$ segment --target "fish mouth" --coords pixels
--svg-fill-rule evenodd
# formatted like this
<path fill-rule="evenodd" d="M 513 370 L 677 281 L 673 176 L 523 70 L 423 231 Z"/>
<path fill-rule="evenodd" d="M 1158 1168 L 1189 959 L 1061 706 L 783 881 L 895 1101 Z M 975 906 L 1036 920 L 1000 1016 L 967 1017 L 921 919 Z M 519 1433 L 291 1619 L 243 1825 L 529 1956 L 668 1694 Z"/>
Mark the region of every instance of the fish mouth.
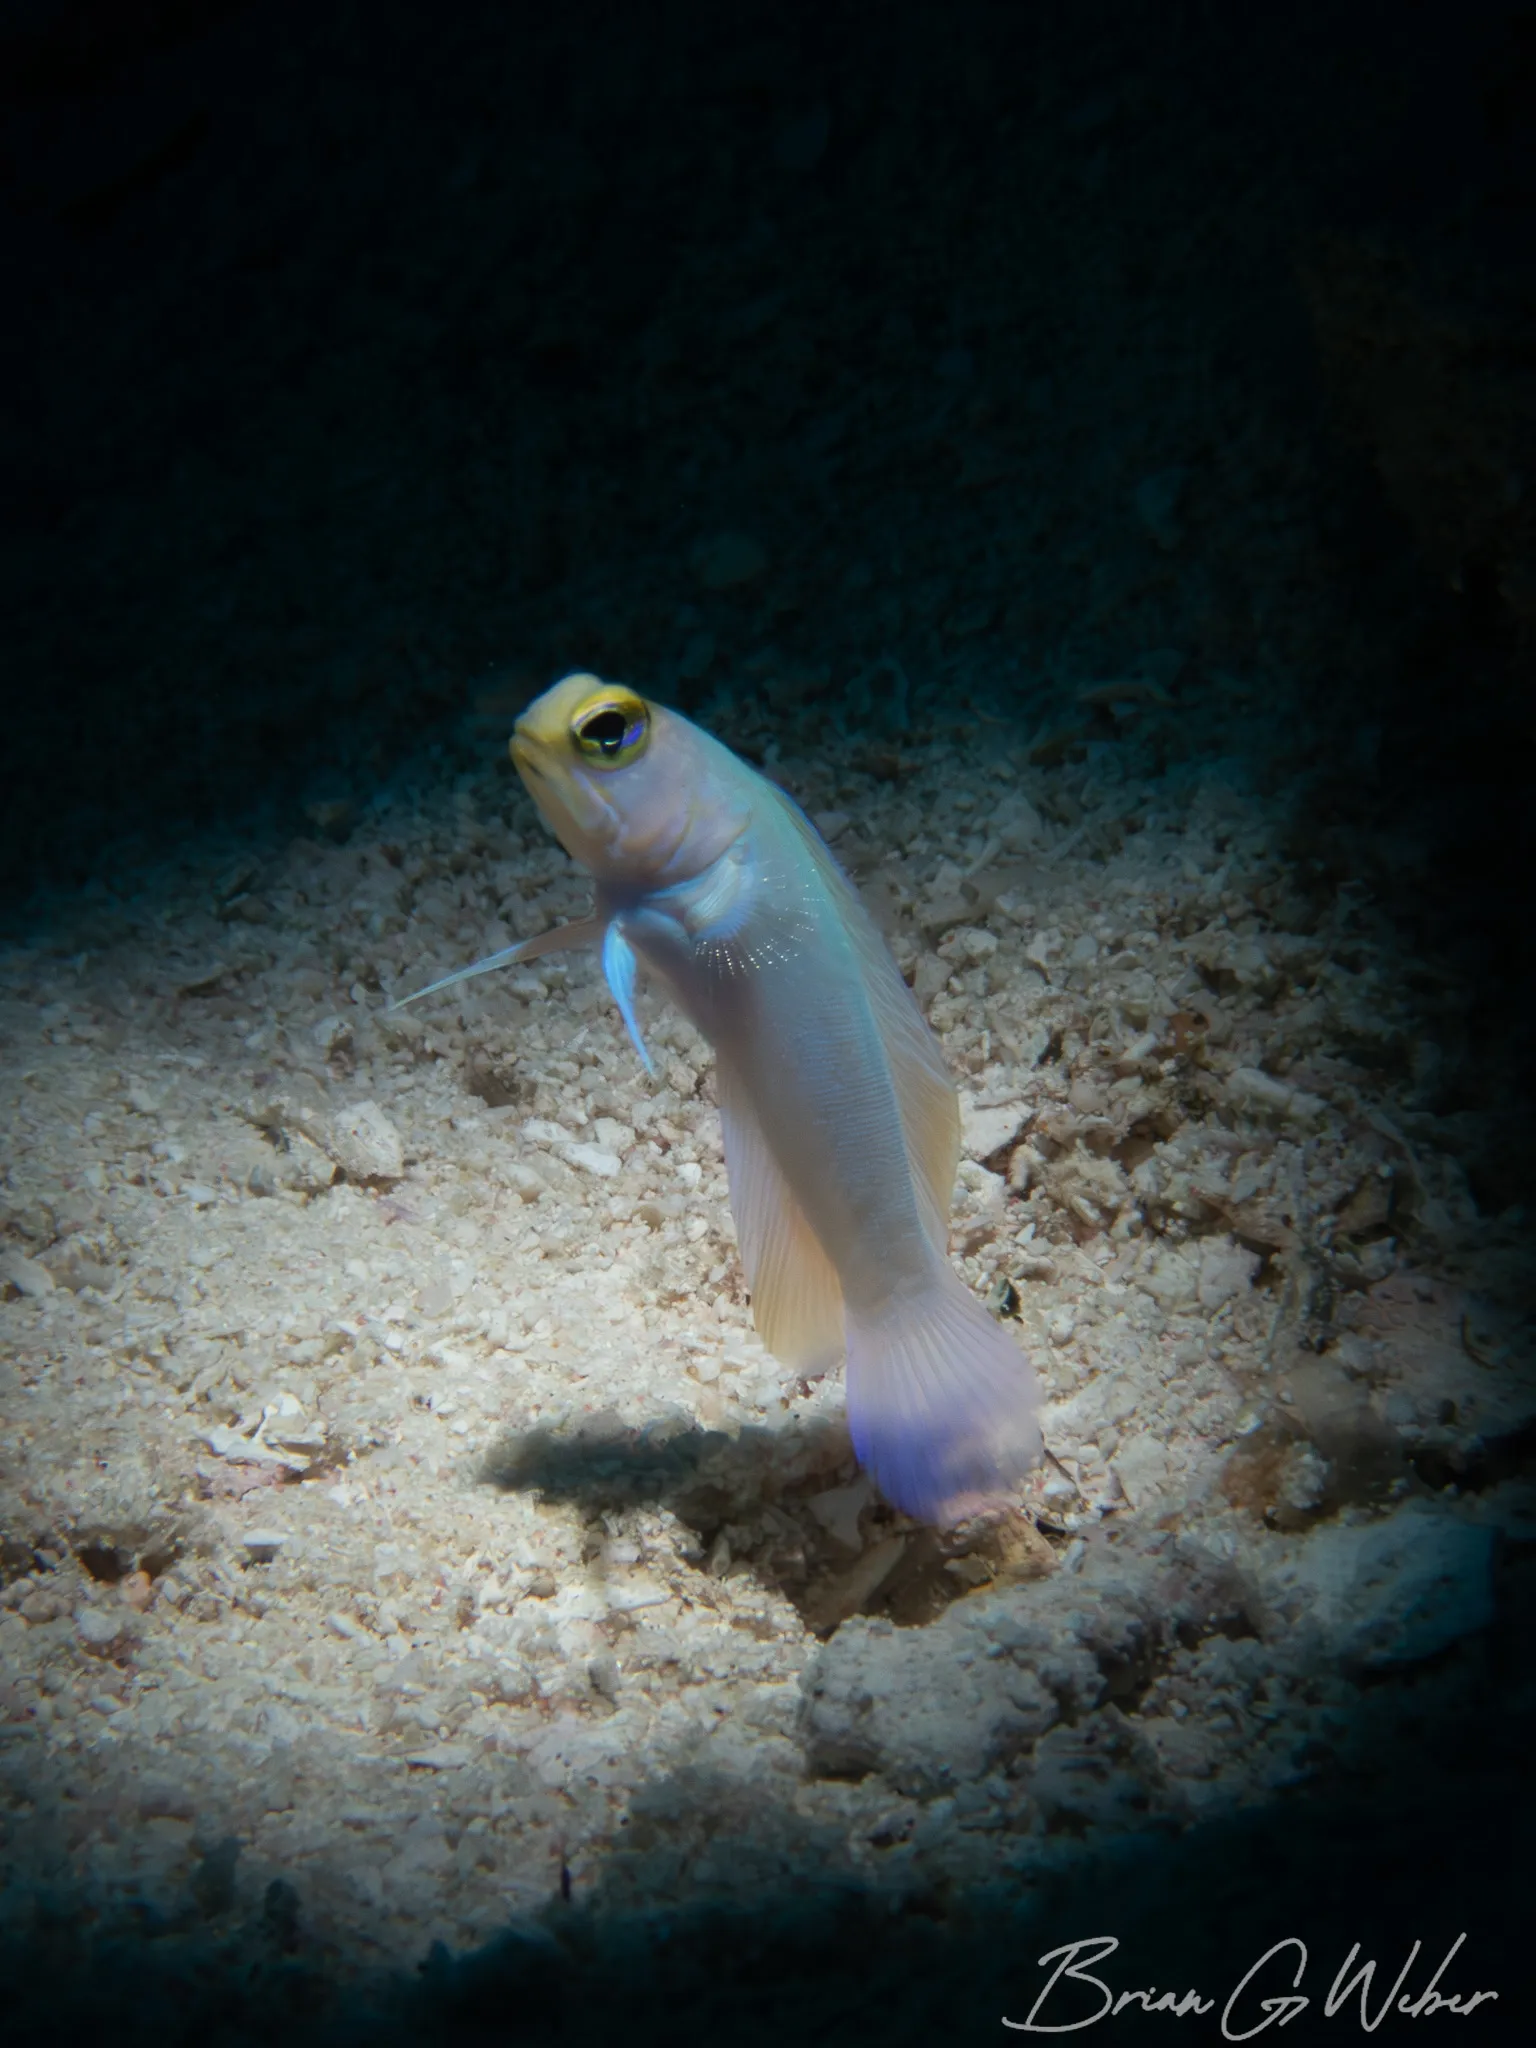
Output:
<path fill-rule="evenodd" d="M 592 844 L 607 846 L 619 830 L 619 820 L 607 793 L 594 785 L 592 777 L 565 771 L 559 757 L 548 761 L 549 748 L 516 726 L 509 742 L 509 755 L 539 813 L 570 852 L 572 833 Z M 587 859 L 586 852 L 576 857 Z"/>

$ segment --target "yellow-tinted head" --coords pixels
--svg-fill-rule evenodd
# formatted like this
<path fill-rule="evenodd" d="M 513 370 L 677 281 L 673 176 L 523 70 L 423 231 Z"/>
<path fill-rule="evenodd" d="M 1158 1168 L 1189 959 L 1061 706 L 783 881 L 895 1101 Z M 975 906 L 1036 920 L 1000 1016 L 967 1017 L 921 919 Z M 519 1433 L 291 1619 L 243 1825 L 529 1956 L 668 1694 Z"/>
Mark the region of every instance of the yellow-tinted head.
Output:
<path fill-rule="evenodd" d="M 569 852 L 601 880 L 640 887 L 663 886 L 703 870 L 737 837 L 746 819 L 738 793 L 725 789 L 729 769 L 741 766 L 685 719 L 647 701 L 632 689 L 583 673 L 567 677 L 540 696 L 517 721 L 510 746 L 512 758 L 542 817 Z"/>

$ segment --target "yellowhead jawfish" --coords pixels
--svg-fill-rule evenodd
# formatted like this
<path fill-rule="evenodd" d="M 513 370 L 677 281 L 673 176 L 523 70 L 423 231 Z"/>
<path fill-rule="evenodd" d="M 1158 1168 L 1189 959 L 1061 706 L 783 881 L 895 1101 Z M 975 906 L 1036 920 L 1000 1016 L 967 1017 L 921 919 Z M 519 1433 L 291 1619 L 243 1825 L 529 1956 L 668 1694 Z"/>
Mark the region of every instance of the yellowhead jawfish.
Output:
<path fill-rule="evenodd" d="M 470 976 L 569 945 L 598 943 L 609 987 L 647 1071 L 653 1071 L 633 1008 L 637 963 L 655 974 L 714 1050 L 732 1209 L 758 1331 L 770 1352 L 805 1373 L 818 1374 L 845 1354 L 847 1412 L 855 1451 L 891 1503 L 915 1517 L 946 1524 L 1008 1498 L 1040 1453 L 1034 1384 L 1026 1356 L 966 1288 L 947 1260 L 948 1215 L 959 1152 L 958 1100 L 938 1045 L 855 891 L 795 803 L 698 726 L 626 688 L 577 673 L 543 693 L 516 722 L 510 754 L 545 823 L 595 880 L 594 915 L 506 949 L 418 992 L 423 996 Z"/>

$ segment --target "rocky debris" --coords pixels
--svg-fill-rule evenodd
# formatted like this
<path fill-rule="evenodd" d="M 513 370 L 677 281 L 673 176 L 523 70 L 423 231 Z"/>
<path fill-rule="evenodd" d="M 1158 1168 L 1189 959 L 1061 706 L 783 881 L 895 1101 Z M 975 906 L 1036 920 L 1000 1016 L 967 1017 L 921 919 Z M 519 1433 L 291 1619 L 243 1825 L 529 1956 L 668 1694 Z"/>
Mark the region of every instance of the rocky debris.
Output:
<path fill-rule="evenodd" d="M 215 1455 L 236 1464 L 267 1465 L 298 1473 L 307 1472 L 315 1456 L 324 1448 L 327 1433 L 323 1420 L 306 1416 L 303 1406 L 288 1389 L 281 1390 L 275 1400 L 264 1404 L 256 1418 L 245 1417 L 235 1426 L 214 1423 L 200 1431 L 201 1439 Z"/>
<path fill-rule="evenodd" d="M 1493 1614 L 1494 1530 L 1434 1501 L 1414 1499 L 1386 1519 L 1358 1525 L 1335 1523 L 1313 1530 L 1291 1559 L 1267 1575 L 1265 1595 L 1291 1624 L 1315 1636 L 1326 1653 L 1344 1663 L 1373 1670 L 1422 1662 L 1488 1626 Z"/>
<path fill-rule="evenodd" d="M 254 1100 L 248 1112 L 251 1121 L 266 1130 L 280 1134 L 302 1162 L 318 1153 L 356 1183 L 389 1186 L 405 1175 L 401 1136 L 387 1113 L 377 1102 L 365 1100 L 342 1106 L 333 1105 L 311 1076 L 297 1074 L 266 1090 Z M 300 1166 L 307 1184 L 318 1191 L 335 1177 L 331 1171 Z"/>
<path fill-rule="evenodd" d="M 1093 1549 L 1079 1571 L 1027 1587 L 983 1592 L 952 1607 L 920 1633 L 895 1629 L 887 1620 L 849 1620 L 808 1667 L 801 1724 L 809 1768 L 820 1775 L 842 1778 L 876 1774 L 913 1796 L 930 1797 L 1028 1758 L 1040 1738 L 1064 1719 L 1073 1723 L 1134 1690 L 1163 1647 L 1176 1641 L 1179 1625 L 1206 1626 L 1214 1584 L 1197 1570 L 1172 1576 L 1150 1559 L 1116 1557 L 1103 1547 Z"/>
<path fill-rule="evenodd" d="M 908 736 L 905 778 L 849 788 L 806 760 L 796 793 L 845 815 L 840 850 L 885 849 L 890 937 L 966 1090 L 953 1245 L 966 1284 L 1012 1322 L 1041 1376 L 1048 1457 L 1006 1529 L 940 1538 L 892 1516 L 851 1463 L 838 1373 L 802 1386 L 761 1350 L 740 1279 L 706 1048 L 658 1002 L 646 1022 L 661 1079 L 645 1083 L 593 963 L 579 956 L 466 986 L 402 1021 L 309 966 L 261 966 L 227 1018 L 199 995 L 115 1069 L 76 1031 L 107 1006 L 118 965 L 107 951 L 58 1013 L 48 962 L 11 967 L 0 1015 L 32 1074 L 0 1197 L 5 1249 L 55 1280 L 0 1301 L 14 1456 L 0 1492 L 0 1655 L 25 1729 L 27 1800 L 62 1774 L 108 1804 L 169 1773 L 190 1787 L 183 1865 L 133 1864 L 140 1895 L 191 1884 L 191 1839 L 245 1841 L 233 1883 L 288 1882 L 339 1941 L 439 1922 L 486 1930 L 576 1875 L 643 1899 L 682 1898 L 703 1868 L 717 1893 L 831 1835 L 840 1855 L 885 1857 L 902 1886 L 1236 1806 L 1326 1767 L 1329 1714 L 1476 1638 L 1510 1507 L 1400 1500 L 1401 1485 L 1482 1483 L 1533 1413 L 1526 1331 L 1500 1267 L 1509 1245 L 1471 1209 L 1437 1124 L 1396 1139 L 1402 1106 L 1325 1066 L 1319 965 L 1228 887 L 1207 816 L 1267 875 L 1260 814 L 1228 789 L 1141 830 L 1132 865 L 1084 827 L 1126 801 L 1078 769 L 1010 769 L 1020 842 L 1039 824 L 1060 851 L 1039 901 L 1018 895 L 995 831 L 984 761 Z M 373 957 L 380 987 L 407 986 L 510 939 L 509 900 L 539 929 L 585 908 L 562 857 L 499 821 L 490 792 L 398 822 L 393 856 L 363 842 L 262 865 L 276 933 L 301 950 L 314 920 Z M 343 1091 L 385 1118 L 392 1143 L 348 1150 Z M 1298 1125 L 1285 1100 L 1231 1074 L 1271 1075 L 1330 1109 Z M 251 997 L 276 1034 L 251 1046 Z M 1435 1266 L 1454 1239 L 1461 1278 Z"/>
<path fill-rule="evenodd" d="M 83 1610 L 79 1615 L 76 1626 L 80 1640 L 87 1650 L 98 1655 L 109 1653 L 118 1643 L 126 1626 L 126 1617 L 100 1608 L 91 1607 Z"/>
<path fill-rule="evenodd" d="M 963 1155 L 974 1161 L 984 1162 L 1010 1149 L 1031 1117 L 1030 1107 L 1022 1101 L 983 1104 L 967 1093 L 961 1100 L 961 1134 Z"/>
<path fill-rule="evenodd" d="M 1112 1469 L 1123 1493 L 1133 1508 L 1144 1509 L 1166 1488 L 1173 1470 L 1173 1461 L 1167 1445 L 1151 1434 L 1141 1433 L 1124 1438 L 1114 1456 Z"/>
<path fill-rule="evenodd" d="M 405 1168 L 401 1137 L 387 1114 L 376 1102 L 365 1100 L 340 1109 L 331 1116 L 323 1147 L 351 1181 L 388 1186 L 403 1177 Z"/>
<path fill-rule="evenodd" d="M 0 1287 L 14 1289 L 17 1294 L 34 1298 L 45 1297 L 53 1292 L 57 1283 L 49 1269 L 41 1262 L 12 1247 L 0 1254 Z"/>

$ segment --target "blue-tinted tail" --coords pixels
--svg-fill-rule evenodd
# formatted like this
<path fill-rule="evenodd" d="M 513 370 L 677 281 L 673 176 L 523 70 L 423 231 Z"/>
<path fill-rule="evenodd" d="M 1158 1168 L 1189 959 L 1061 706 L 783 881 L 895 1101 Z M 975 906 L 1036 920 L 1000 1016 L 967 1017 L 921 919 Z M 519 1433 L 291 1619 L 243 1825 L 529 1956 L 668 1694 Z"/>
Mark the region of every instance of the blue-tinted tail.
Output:
<path fill-rule="evenodd" d="M 1041 1443 L 1034 1378 L 1026 1355 L 945 1265 L 922 1291 L 901 1296 L 874 1315 L 847 1313 L 847 1403 L 851 1435 L 857 1455 L 890 1503 L 915 1518 L 944 1526 L 1014 1497 L 1024 1476 L 1039 1459 Z"/>

